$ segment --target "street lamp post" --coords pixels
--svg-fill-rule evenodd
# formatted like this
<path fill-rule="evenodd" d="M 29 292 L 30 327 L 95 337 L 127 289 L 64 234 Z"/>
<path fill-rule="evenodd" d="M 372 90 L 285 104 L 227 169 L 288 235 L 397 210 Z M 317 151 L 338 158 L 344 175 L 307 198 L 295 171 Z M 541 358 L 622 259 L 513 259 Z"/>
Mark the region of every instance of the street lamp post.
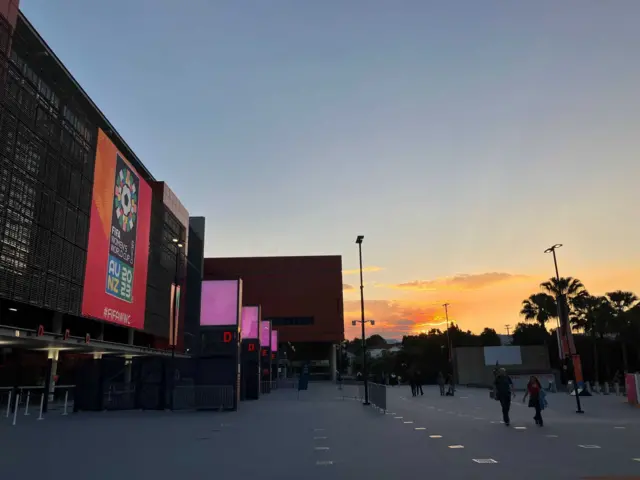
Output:
<path fill-rule="evenodd" d="M 556 244 L 544 250 L 544 253 L 551 253 L 553 257 L 558 290 L 556 293 L 556 298 L 558 310 L 559 321 L 561 334 L 565 337 L 567 346 L 569 351 L 568 355 L 571 360 L 570 365 L 574 387 L 577 408 L 576 413 L 580 414 L 584 413 L 581 407 L 580 395 L 579 395 L 576 371 L 574 362 L 577 355 L 571 341 L 569 343 L 570 327 L 567 312 L 566 298 L 565 294 L 560 292 L 560 278 L 556 254 L 556 250 L 564 245 L 560 244 Z"/>
<path fill-rule="evenodd" d="M 178 238 L 174 238 L 172 243 L 176 246 L 175 253 L 174 292 L 171 308 L 171 316 L 170 323 L 172 330 L 170 337 L 172 339 L 171 344 L 171 386 L 170 407 L 172 411 L 174 407 L 175 368 L 175 354 L 177 339 L 177 331 L 179 300 L 178 296 L 179 276 L 179 270 L 181 249 L 183 245 Z"/>
<path fill-rule="evenodd" d="M 451 367 L 452 375 L 452 381 L 453 385 L 452 386 L 453 392 L 455 392 L 456 379 L 456 375 L 454 362 L 453 347 L 452 341 L 449 329 L 449 325 L 448 308 L 451 305 L 448 303 L 444 303 L 443 306 L 445 310 L 446 325 L 447 331 L 447 339 L 449 355 L 449 362 Z"/>
<path fill-rule="evenodd" d="M 362 244 L 365 236 L 357 235 L 356 244 L 358 244 L 359 250 L 359 262 L 360 284 L 361 310 L 361 319 L 358 321 L 352 321 L 352 325 L 356 326 L 357 322 L 361 323 L 362 344 L 363 350 L 363 366 L 364 388 L 364 405 L 369 405 L 368 384 L 368 376 L 366 350 L 365 323 L 370 322 L 372 326 L 376 324 L 373 320 L 365 321 L 364 291 L 363 280 Z"/>

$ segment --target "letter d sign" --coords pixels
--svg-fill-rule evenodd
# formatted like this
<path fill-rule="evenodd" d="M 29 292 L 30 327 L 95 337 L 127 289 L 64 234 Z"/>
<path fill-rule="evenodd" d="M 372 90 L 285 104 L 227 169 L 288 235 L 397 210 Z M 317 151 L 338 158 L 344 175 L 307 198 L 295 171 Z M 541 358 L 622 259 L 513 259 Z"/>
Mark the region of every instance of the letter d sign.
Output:
<path fill-rule="evenodd" d="M 233 337 L 231 332 L 224 332 L 223 339 L 224 343 L 231 343 Z"/>

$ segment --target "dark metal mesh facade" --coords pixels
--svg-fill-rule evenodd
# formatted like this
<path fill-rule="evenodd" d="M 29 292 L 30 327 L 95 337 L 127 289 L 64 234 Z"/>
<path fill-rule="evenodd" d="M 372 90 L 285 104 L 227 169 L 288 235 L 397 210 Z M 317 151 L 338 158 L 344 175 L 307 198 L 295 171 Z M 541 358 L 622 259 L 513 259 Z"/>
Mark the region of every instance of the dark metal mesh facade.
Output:
<path fill-rule="evenodd" d="M 150 249 L 148 269 L 147 291 L 145 325 L 145 331 L 161 337 L 168 337 L 170 326 L 170 314 L 171 286 L 176 278 L 176 267 L 177 271 L 178 282 L 182 289 L 181 302 L 184 306 L 185 290 L 184 282 L 185 256 L 184 249 L 179 249 L 172 239 L 179 239 L 184 243 L 186 236 L 185 228 L 166 207 L 163 202 L 161 183 L 153 186 L 153 197 L 150 232 Z M 180 307 L 180 317 L 184 315 L 182 307 Z"/>
<path fill-rule="evenodd" d="M 10 54 L 6 57 L 5 31 L 0 31 L 0 69 L 4 75 L 3 93 L 0 103 L 0 297 L 23 302 L 61 312 L 80 315 L 89 223 L 97 130 L 74 100 L 73 92 L 56 89 L 56 79 L 47 77 L 47 70 L 42 67 L 42 53 L 22 39 L 19 34 L 14 34 Z"/>

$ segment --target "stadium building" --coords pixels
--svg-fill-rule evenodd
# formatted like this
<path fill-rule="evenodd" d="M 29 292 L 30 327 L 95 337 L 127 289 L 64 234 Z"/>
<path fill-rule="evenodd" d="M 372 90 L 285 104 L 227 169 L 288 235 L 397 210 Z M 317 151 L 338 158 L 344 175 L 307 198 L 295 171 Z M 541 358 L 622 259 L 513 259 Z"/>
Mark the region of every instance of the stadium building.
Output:
<path fill-rule="evenodd" d="M 130 378 L 131 359 L 137 356 L 166 356 L 184 351 L 185 298 L 188 259 L 202 263 L 204 219 L 193 219 L 166 183 L 156 180 L 19 10 L 16 0 L 0 0 L 0 222 L 0 386 L 43 385 L 52 392 L 54 383 L 67 384 L 74 382 L 74 365 L 85 358 L 117 357 L 122 368 L 115 373 Z"/>

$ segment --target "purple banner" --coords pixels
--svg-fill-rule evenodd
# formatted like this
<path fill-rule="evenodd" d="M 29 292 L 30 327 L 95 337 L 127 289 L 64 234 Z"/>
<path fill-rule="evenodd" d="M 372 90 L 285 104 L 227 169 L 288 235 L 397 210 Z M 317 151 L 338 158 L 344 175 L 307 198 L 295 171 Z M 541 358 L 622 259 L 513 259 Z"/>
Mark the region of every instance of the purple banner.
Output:
<path fill-rule="evenodd" d="M 271 333 L 271 321 L 261 321 L 260 336 L 260 341 L 261 347 L 266 348 L 270 347 Z"/>
<path fill-rule="evenodd" d="M 237 280 L 228 280 L 223 281 L 202 281 L 201 307 L 200 326 L 214 326 L 237 325 L 239 319 L 240 309 L 239 305 L 241 288 L 241 281 Z"/>
<path fill-rule="evenodd" d="M 259 312 L 260 308 L 257 306 L 242 306 L 242 312 L 241 331 L 242 339 L 258 339 Z"/>

